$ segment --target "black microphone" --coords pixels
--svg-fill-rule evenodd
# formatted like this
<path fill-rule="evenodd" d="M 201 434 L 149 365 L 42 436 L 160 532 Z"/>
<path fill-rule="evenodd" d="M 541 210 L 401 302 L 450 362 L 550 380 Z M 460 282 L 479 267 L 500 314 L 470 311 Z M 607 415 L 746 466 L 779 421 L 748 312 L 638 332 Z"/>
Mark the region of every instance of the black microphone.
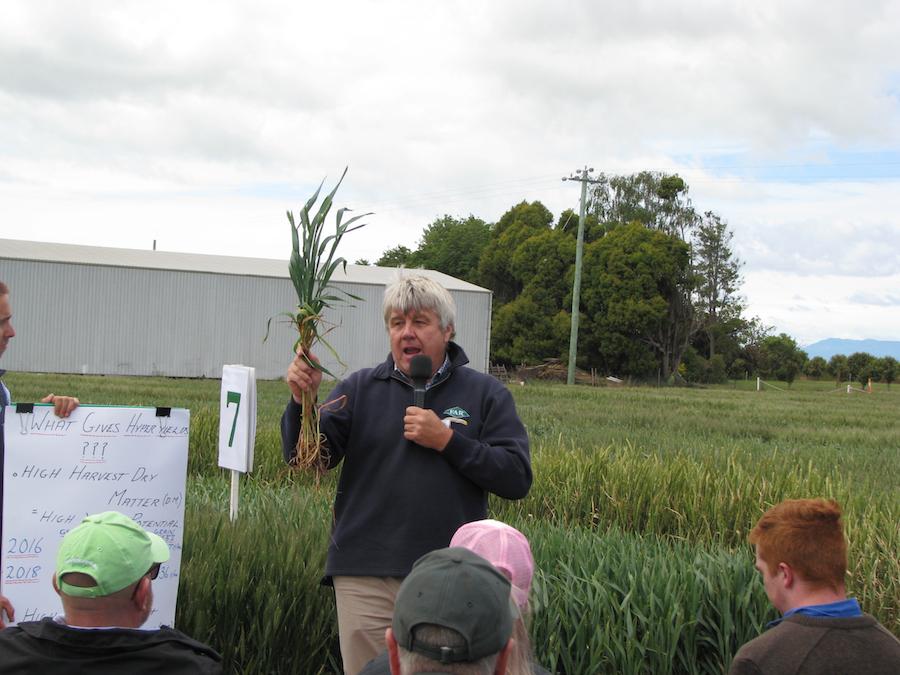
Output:
<path fill-rule="evenodd" d="M 414 406 L 424 408 L 425 395 L 426 385 L 432 374 L 432 360 L 430 356 L 423 354 L 417 354 L 410 359 L 410 366 L 409 375 L 413 382 L 414 396 Z"/>

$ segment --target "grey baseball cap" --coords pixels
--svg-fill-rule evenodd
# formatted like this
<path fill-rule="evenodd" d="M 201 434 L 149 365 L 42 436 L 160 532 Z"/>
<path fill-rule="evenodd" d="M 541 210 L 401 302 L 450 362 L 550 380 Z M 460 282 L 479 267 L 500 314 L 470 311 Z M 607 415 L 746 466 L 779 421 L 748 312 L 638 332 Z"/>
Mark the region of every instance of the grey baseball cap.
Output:
<path fill-rule="evenodd" d="M 489 562 L 470 550 L 460 547 L 452 547 L 430 552 L 417 561 L 399 589 L 395 604 L 392 626 L 393 634 L 399 645 L 407 650 L 443 663 L 472 662 L 501 651 L 511 636 L 514 618 L 518 614 L 511 601 L 511 586 L 509 580 Z M 455 647 L 426 644 L 414 638 L 412 629 L 421 624 L 430 624 L 455 630 L 463 636 L 466 644 Z"/>

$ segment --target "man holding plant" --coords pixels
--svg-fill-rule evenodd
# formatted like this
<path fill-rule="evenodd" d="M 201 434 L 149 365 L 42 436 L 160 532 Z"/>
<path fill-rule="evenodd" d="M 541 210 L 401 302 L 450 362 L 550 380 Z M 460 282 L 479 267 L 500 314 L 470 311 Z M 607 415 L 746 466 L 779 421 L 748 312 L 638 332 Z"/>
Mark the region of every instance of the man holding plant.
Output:
<path fill-rule="evenodd" d="M 11 322 L 12 314 L 9 298 L 10 288 L 4 283 L 0 281 L 0 358 L 7 348 L 10 340 L 16 334 Z M 54 403 L 54 413 L 61 418 L 67 418 L 79 405 L 78 399 L 73 397 L 57 396 L 51 393 L 42 400 L 43 403 Z M 5 407 L 11 403 L 10 392 L 0 379 L 0 471 L 2 473 L 4 452 L 4 440 L 3 431 L 5 419 Z M 11 621 L 15 620 L 13 606 L 6 597 L 0 594 L 0 629 L 5 628 L 4 614 Z M 2 516 L 2 480 L 0 480 L 0 516 Z M 5 370 L 0 369 L 0 378 L 5 374 Z M 2 518 L 0 518 L 0 532 L 2 532 Z"/>
<path fill-rule="evenodd" d="M 356 675 L 363 666 L 386 648 L 385 633 L 390 624 L 398 588 L 418 557 L 445 546 L 463 523 L 486 518 L 489 493 L 508 499 L 520 499 L 527 494 L 532 482 L 528 438 L 509 390 L 495 378 L 464 366 L 469 360 L 454 338 L 455 304 L 446 288 L 424 275 L 408 275 L 386 289 L 383 302 L 384 323 L 389 334 L 391 353 L 379 367 L 362 369 L 336 385 L 320 410 L 320 430 L 324 437 L 322 459 L 328 469 L 343 463 L 334 504 L 334 518 L 323 582 L 335 588 L 342 655 L 346 675 Z M 317 393 L 322 377 L 317 357 L 300 349 L 285 375 L 292 395 L 281 422 L 283 455 L 289 463 L 294 455 L 300 427 L 302 393 Z M 410 368 L 413 356 L 429 355 L 432 365 L 424 407 L 414 406 Z"/>
<path fill-rule="evenodd" d="M 857 601 L 846 596 L 844 583 L 847 567 L 847 546 L 844 534 L 840 507 L 834 500 L 803 499 L 783 501 L 765 513 L 748 538 L 756 547 L 756 566 L 762 575 L 767 595 L 774 606 L 783 614 L 782 618 L 769 624 L 770 630 L 743 646 L 736 655 L 729 675 L 788 675 L 853 673 L 860 675 L 884 675 L 900 673 L 900 642 L 872 616 L 862 613 Z"/>

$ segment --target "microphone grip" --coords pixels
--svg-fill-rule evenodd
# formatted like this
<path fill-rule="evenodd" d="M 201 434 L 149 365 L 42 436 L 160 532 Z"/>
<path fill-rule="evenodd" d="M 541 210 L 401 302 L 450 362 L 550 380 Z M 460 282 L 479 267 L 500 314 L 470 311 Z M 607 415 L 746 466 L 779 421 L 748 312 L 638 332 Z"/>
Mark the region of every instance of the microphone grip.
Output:
<path fill-rule="evenodd" d="M 417 354 L 410 359 L 409 376 L 413 383 L 414 395 L 414 406 L 424 408 L 425 392 L 428 380 L 432 374 L 432 360 L 430 356 L 423 354 Z"/>

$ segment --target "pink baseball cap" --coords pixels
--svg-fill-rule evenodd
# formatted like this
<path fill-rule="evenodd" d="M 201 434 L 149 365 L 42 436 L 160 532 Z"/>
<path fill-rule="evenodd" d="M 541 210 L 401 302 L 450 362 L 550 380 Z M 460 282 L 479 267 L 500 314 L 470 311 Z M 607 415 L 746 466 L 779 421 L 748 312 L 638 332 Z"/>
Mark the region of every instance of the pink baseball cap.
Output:
<path fill-rule="evenodd" d="M 512 589 L 517 605 L 522 606 L 527 602 L 534 569 L 534 563 L 529 543 L 526 537 L 516 529 L 502 522 L 491 519 L 469 522 L 457 530 L 450 542 L 451 547 L 464 547 L 480 555 L 510 578 Z"/>

